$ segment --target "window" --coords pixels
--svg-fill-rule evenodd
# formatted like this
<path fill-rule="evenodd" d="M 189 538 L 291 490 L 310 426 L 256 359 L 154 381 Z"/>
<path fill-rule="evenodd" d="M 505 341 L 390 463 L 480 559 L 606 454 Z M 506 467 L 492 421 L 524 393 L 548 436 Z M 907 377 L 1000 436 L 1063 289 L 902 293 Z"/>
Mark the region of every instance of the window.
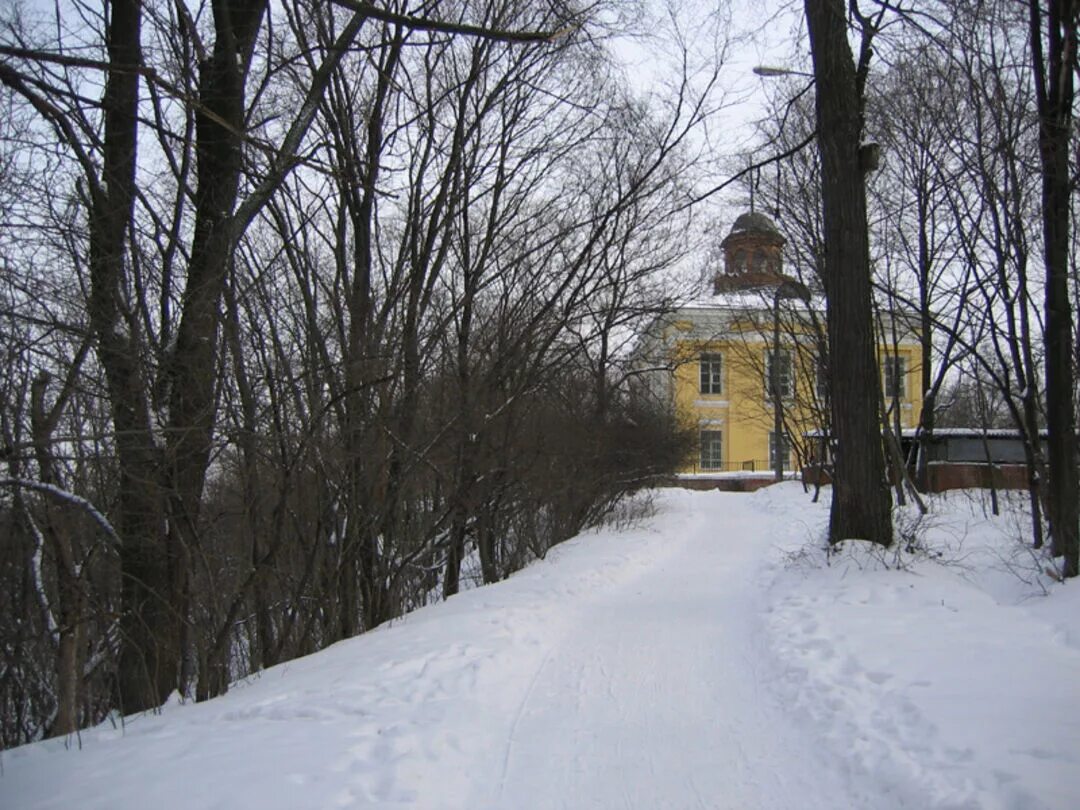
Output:
<path fill-rule="evenodd" d="M 700 431 L 699 445 L 700 449 L 700 469 L 705 470 L 723 470 L 722 449 L 722 431 L 709 429 Z"/>
<path fill-rule="evenodd" d="M 904 399 L 906 395 L 906 357 L 894 355 L 886 355 L 883 362 L 884 384 L 884 391 L 886 399 Z"/>
<path fill-rule="evenodd" d="M 765 393 L 767 398 L 771 399 L 778 395 L 784 398 L 790 398 L 793 394 L 792 356 L 790 351 L 786 349 L 781 349 L 777 351 L 767 350 L 765 356 Z M 774 373 L 773 367 L 775 358 L 776 368 Z"/>
<path fill-rule="evenodd" d="M 829 375 L 827 363 L 824 357 L 818 357 L 816 364 L 816 392 L 819 402 L 824 403 L 828 402 L 829 396 Z"/>
<path fill-rule="evenodd" d="M 722 358 L 721 354 L 702 354 L 700 358 L 700 393 L 705 394 L 722 394 L 722 373 L 723 369 Z"/>
<path fill-rule="evenodd" d="M 781 449 L 783 469 L 791 469 L 791 443 L 790 438 L 786 433 L 781 435 Z M 769 463 L 770 469 L 775 469 L 776 461 L 776 455 L 777 435 L 774 431 L 769 433 Z"/>

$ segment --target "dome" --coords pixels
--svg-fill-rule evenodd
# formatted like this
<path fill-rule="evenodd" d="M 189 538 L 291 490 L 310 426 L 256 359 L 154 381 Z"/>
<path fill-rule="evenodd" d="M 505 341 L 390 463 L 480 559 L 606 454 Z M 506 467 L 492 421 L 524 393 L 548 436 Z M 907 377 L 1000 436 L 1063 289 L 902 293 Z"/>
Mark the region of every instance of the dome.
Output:
<path fill-rule="evenodd" d="M 729 233 L 721 243 L 724 258 L 723 269 L 718 271 L 714 277 L 714 293 L 738 289 L 754 289 L 779 283 L 783 280 L 783 250 L 786 240 L 772 220 L 766 215 L 751 211 L 738 216 Z"/>
<path fill-rule="evenodd" d="M 741 233 L 761 233 L 780 236 L 779 230 L 770 218 L 763 214 L 756 212 L 748 212 L 740 215 L 735 221 L 730 231 L 730 235 Z"/>

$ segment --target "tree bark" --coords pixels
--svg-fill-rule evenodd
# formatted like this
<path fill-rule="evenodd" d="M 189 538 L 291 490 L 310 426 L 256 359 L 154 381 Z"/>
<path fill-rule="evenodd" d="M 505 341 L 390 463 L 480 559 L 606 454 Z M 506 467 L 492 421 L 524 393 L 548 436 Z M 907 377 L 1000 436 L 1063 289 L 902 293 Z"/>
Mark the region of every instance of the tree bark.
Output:
<path fill-rule="evenodd" d="M 825 252 L 824 265 L 830 364 L 830 394 L 836 458 L 829 532 L 830 543 L 856 537 L 888 546 L 892 543 L 891 498 L 885 474 L 878 399 L 878 372 L 875 358 L 865 185 L 859 159 L 861 128 L 860 98 L 851 48 L 848 42 L 844 3 L 839 0 L 804 0 L 815 74 L 818 144 L 822 168 L 822 196 Z"/>
<path fill-rule="evenodd" d="M 169 578 L 163 552 L 164 525 L 161 490 L 159 486 L 160 456 L 153 434 L 147 392 L 140 372 L 139 345 L 129 326 L 123 322 L 126 237 L 133 215 L 137 140 L 138 74 L 133 68 L 141 65 L 141 3 L 136 0 L 117 0 L 111 4 L 108 37 L 109 68 L 103 100 L 104 136 L 100 186 L 91 178 L 92 193 L 89 220 L 89 264 L 91 285 L 88 310 L 99 359 L 104 369 L 120 466 L 118 530 L 124 542 L 120 551 L 122 608 L 118 700 L 124 712 L 138 711 L 159 705 L 176 685 L 179 669 L 176 626 L 168 604 Z"/>
<path fill-rule="evenodd" d="M 198 541 L 199 513 L 212 444 L 216 410 L 217 358 L 223 294 L 236 238 L 233 215 L 241 176 L 245 104 L 245 84 L 257 35 L 266 7 L 266 0 L 214 0 L 213 9 L 215 36 L 213 51 L 200 66 L 200 104 L 196 116 L 197 187 L 195 191 L 194 235 L 181 316 L 169 370 L 169 429 L 166 439 L 166 483 L 169 492 L 170 522 L 166 550 L 170 579 L 170 603 L 183 632 L 187 626 L 192 552 Z"/>
<path fill-rule="evenodd" d="M 57 699 L 56 716 L 48 733 L 57 736 L 78 732 L 83 650 L 85 644 L 86 594 L 82 578 L 82 567 L 76 553 L 75 528 L 66 512 L 69 506 L 46 504 L 44 531 L 53 547 L 57 580 L 57 649 L 56 653 Z M 34 379 L 31 388 L 31 426 L 34 451 L 42 483 L 57 487 L 63 486 L 52 449 L 53 433 L 59 411 L 71 390 L 62 392 L 57 405 L 50 413 L 45 404 L 45 394 L 50 381 L 49 375 L 43 372 Z"/>
<path fill-rule="evenodd" d="M 1070 153 L 1075 72 L 1077 68 L 1077 29 L 1080 4 L 1073 0 L 1053 0 L 1047 5 L 1045 53 L 1043 46 L 1043 28 L 1040 1 L 1029 0 L 1035 85 L 1040 122 L 1039 141 L 1042 170 L 1042 219 L 1046 273 L 1045 297 L 1047 414 L 1049 478 L 1048 496 L 1052 554 L 1064 557 L 1064 576 L 1074 577 L 1080 574 L 1080 504 L 1078 500 L 1078 470 L 1073 393 L 1073 356 L 1072 315 L 1069 297 L 1070 187 Z"/>

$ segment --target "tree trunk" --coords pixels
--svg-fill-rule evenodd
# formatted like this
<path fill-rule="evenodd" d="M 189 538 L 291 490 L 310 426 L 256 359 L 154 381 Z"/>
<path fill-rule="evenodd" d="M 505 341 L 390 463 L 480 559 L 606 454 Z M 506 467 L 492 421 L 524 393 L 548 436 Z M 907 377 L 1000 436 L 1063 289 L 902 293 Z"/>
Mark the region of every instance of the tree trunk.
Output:
<path fill-rule="evenodd" d="M 930 278 L 931 272 L 926 221 L 929 214 L 924 194 L 919 194 L 918 252 L 920 341 L 920 384 L 923 397 L 923 405 L 919 419 L 918 440 L 919 444 L 916 461 L 916 484 L 923 492 L 927 492 L 929 484 L 928 467 L 929 448 L 932 444 L 936 417 L 935 412 L 937 390 L 933 383 L 933 339 L 934 317 L 930 298 L 931 288 Z"/>
<path fill-rule="evenodd" d="M 1072 317 L 1068 291 L 1070 224 L 1070 153 L 1075 72 L 1077 68 L 1077 27 L 1080 5 L 1074 0 L 1052 0 L 1047 7 L 1045 60 L 1040 2 L 1031 0 L 1029 4 L 1037 101 L 1040 120 L 1039 141 L 1042 170 L 1042 210 L 1046 280 L 1045 291 L 1047 418 L 1049 454 L 1049 514 L 1053 556 L 1064 556 L 1064 575 L 1071 578 L 1080 574 L 1080 503 L 1078 499 L 1078 471 L 1073 394 Z"/>
<path fill-rule="evenodd" d="M 477 544 L 481 568 L 481 572 L 484 584 L 493 584 L 501 579 L 498 561 L 496 557 L 496 534 L 493 524 L 492 516 L 497 512 L 497 503 L 489 502 L 478 512 Z"/>
<path fill-rule="evenodd" d="M 124 542 L 120 552 L 121 576 L 121 649 L 117 697 L 123 711 L 138 711 L 159 705 L 176 685 L 179 672 L 177 633 L 168 605 L 169 577 L 165 561 L 159 449 L 154 439 L 136 339 L 123 322 L 126 237 L 133 213 L 137 137 L 138 73 L 131 67 L 141 65 L 141 3 L 136 0 L 113 1 L 107 41 L 110 65 L 103 100 L 104 132 L 101 184 L 94 187 L 89 218 L 89 263 L 91 284 L 88 310 L 98 355 L 105 374 L 120 466 L 118 531 Z"/>
<path fill-rule="evenodd" d="M 387 526 L 380 527 L 363 507 L 366 502 L 377 499 L 380 510 L 394 509 L 394 469 L 387 459 L 392 453 L 383 434 L 379 434 L 371 448 L 369 389 L 374 380 L 381 376 L 381 367 L 374 356 L 372 284 L 376 249 L 375 212 L 380 162 L 385 145 L 383 127 L 403 46 L 403 34 L 397 29 L 386 32 L 382 50 L 378 57 L 379 76 L 369 110 L 362 167 L 355 164 L 356 156 L 349 155 L 349 165 L 362 185 L 360 198 L 350 197 L 355 262 L 353 283 L 349 303 L 348 353 L 346 358 L 347 426 L 346 434 L 350 481 L 348 510 L 350 517 L 343 555 L 355 561 L 344 574 L 353 579 L 342 586 L 349 589 L 351 600 L 358 589 L 361 610 L 360 627 L 371 629 L 390 618 L 387 572 L 380 551 L 380 528 L 383 544 L 388 542 Z M 346 618 L 348 633 L 356 630 L 351 616 Z M 351 603 L 343 609 L 354 610 Z"/>
<path fill-rule="evenodd" d="M 804 0 L 816 82 L 817 136 L 821 162 L 824 237 L 824 281 L 826 290 L 833 434 L 837 443 L 829 535 L 830 543 L 856 537 L 888 546 L 892 543 L 891 499 L 885 474 L 878 401 L 878 374 L 875 356 L 865 186 L 860 162 L 861 110 L 854 63 L 848 40 L 844 3 L 840 0 Z"/>
<path fill-rule="evenodd" d="M 57 649 L 56 653 L 57 699 L 56 715 L 49 733 L 58 736 L 74 733 L 79 729 L 78 712 L 82 678 L 81 674 L 85 642 L 86 596 L 81 574 L 82 568 L 76 555 L 75 531 L 64 505 L 47 504 L 44 528 L 54 552 L 57 581 Z M 64 391 L 51 412 L 46 407 L 44 398 L 51 377 L 42 371 L 31 384 L 31 422 L 32 438 L 40 479 L 43 483 L 62 488 L 63 484 L 51 449 L 52 435 L 58 414 L 71 390 Z"/>

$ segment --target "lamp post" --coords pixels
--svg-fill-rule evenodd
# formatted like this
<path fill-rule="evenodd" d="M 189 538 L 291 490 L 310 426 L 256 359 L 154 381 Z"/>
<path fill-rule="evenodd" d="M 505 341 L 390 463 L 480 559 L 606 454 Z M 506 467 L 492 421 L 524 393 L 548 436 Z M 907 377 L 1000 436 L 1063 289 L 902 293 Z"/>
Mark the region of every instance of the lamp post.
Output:
<path fill-rule="evenodd" d="M 774 411 L 774 457 L 773 462 L 775 481 L 782 481 L 784 476 L 784 458 L 782 452 L 785 447 L 784 432 L 783 392 L 780 383 L 780 300 L 799 299 L 809 304 L 810 294 L 805 285 L 793 279 L 787 279 L 777 285 L 773 298 L 773 344 L 770 367 L 769 379 Z"/>
<path fill-rule="evenodd" d="M 752 72 L 756 75 L 767 78 L 783 76 L 798 76 L 814 78 L 812 73 L 805 72 L 783 67 L 759 65 L 752 68 Z"/>
<path fill-rule="evenodd" d="M 808 303 L 811 295 L 805 285 L 793 279 L 787 279 L 777 286 L 773 299 L 773 349 L 771 355 L 770 383 L 774 416 L 774 450 L 773 467 L 776 481 L 782 481 L 784 470 L 784 458 L 782 452 L 784 448 L 784 416 L 783 395 L 779 383 L 780 333 L 780 302 L 784 299 L 798 299 Z M 815 74 L 784 67 L 761 65 L 752 68 L 753 73 L 763 78 L 772 78 L 784 76 L 799 76 L 811 79 L 815 79 Z"/>
<path fill-rule="evenodd" d="M 859 166 L 863 173 L 875 171 L 880 167 L 881 145 L 873 141 L 859 145 Z M 752 68 L 752 72 L 756 75 L 763 78 L 773 78 L 785 76 L 797 76 L 815 79 L 814 74 L 807 72 L 776 66 L 759 65 Z"/>

